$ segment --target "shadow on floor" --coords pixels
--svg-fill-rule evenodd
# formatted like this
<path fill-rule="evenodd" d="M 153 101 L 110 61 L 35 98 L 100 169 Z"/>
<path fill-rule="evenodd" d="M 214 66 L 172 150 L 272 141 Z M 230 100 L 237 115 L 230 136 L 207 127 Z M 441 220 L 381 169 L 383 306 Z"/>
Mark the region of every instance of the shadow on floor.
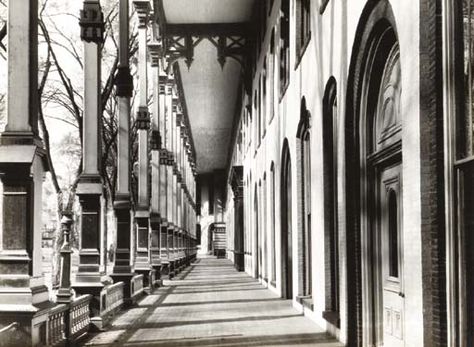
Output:
<path fill-rule="evenodd" d="M 204 301 L 180 302 L 164 303 L 160 304 L 160 307 L 173 307 L 184 306 L 203 305 L 226 304 L 252 303 L 261 302 L 265 303 L 271 301 L 280 302 L 283 300 L 280 298 L 264 298 L 260 299 L 241 299 L 231 300 L 209 301 Z M 174 296 L 177 293 L 173 293 Z"/>
<path fill-rule="evenodd" d="M 158 347 L 248 347 L 283 346 L 297 346 L 299 345 L 327 347 L 332 346 L 341 346 L 336 341 L 330 340 L 330 337 L 325 333 L 315 333 L 311 334 L 298 334 L 276 335 L 266 335 L 246 337 L 235 335 L 230 335 L 218 336 L 211 338 L 185 339 L 168 339 L 148 341 L 130 341 L 113 346 L 134 347 L 149 347 L 153 346 Z"/>

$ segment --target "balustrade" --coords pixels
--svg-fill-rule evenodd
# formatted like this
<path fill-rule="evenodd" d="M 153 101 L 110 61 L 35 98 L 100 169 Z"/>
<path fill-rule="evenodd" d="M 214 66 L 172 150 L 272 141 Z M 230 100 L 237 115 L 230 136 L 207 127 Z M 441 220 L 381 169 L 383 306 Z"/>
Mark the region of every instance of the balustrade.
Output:
<path fill-rule="evenodd" d="M 66 336 L 65 332 L 66 326 L 65 318 L 67 313 L 68 308 L 66 304 L 61 304 L 56 306 L 49 312 L 47 324 L 47 344 L 50 346 L 58 346 L 62 344 L 66 341 Z"/>
<path fill-rule="evenodd" d="M 93 295 L 86 294 L 88 295 L 83 295 L 77 298 L 71 303 L 69 315 L 70 315 L 70 335 L 71 341 L 76 341 L 88 332 L 89 328 L 90 320 L 90 316 L 89 305 Z"/>
<path fill-rule="evenodd" d="M 116 309 L 121 307 L 124 301 L 124 285 L 126 285 L 122 282 L 118 282 L 118 283 L 111 285 L 106 288 L 107 293 L 106 296 L 106 313 L 109 314 L 115 311 Z"/>

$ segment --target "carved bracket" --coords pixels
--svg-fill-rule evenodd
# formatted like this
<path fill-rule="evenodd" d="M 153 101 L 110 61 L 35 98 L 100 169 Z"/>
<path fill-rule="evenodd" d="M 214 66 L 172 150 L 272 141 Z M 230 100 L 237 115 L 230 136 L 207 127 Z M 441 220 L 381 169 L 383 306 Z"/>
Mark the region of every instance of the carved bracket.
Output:
<path fill-rule="evenodd" d="M 215 24 L 181 24 L 167 25 L 166 32 L 164 52 L 168 59 L 168 69 L 177 60 L 183 57 L 188 68 L 190 68 L 194 59 L 194 48 L 205 39 L 212 43 L 217 49 L 217 60 L 223 69 L 228 58 L 233 58 L 242 65 L 244 56 L 246 51 L 247 35 L 247 26 L 245 24 L 225 23 L 219 23 Z"/>

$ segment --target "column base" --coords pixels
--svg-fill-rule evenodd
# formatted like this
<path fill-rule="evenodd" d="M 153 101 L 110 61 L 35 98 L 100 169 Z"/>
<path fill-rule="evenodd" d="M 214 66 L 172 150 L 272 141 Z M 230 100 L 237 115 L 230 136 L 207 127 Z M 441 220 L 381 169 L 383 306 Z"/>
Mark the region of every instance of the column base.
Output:
<path fill-rule="evenodd" d="M 167 260 L 161 260 L 161 279 L 169 279 L 170 267 L 170 262 Z"/>
<path fill-rule="evenodd" d="M 154 269 L 150 268 L 135 268 L 135 274 L 143 275 L 144 280 L 143 283 L 144 288 L 148 288 L 149 291 L 152 292 L 154 288 L 153 289 L 153 284 L 155 280 L 156 273 Z"/>
<path fill-rule="evenodd" d="M 132 280 L 136 275 L 137 274 L 129 272 L 131 273 L 113 273 L 111 276 L 113 280 L 116 284 L 118 282 L 123 282 L 124 284 L 124 307 L 128 307 L 132 306 L 136 304 L 138 300 L 137 296 L 133 295 L 132 290 Z"/>
<path fill-rule="evenodd" d="M 155 278 L 153 284 L 154 288 L 158 288 L 163 286 L 163 282 L 161 277 L 162 273 L 162 267 L 161 263 L 159 264 L 152 264 L 153 269 L 155 272 Z"/>

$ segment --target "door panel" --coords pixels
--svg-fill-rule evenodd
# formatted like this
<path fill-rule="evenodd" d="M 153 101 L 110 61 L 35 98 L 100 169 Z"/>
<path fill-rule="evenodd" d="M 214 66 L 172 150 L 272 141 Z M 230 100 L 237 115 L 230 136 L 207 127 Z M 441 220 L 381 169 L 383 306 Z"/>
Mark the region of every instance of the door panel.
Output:
<path fill-rule="evenodd" d="M 377 202 L 378 219 L 377 226 L 379 238 L 378 242 L 381 267 L 379 271 L 382 296 L 381 301 L 383 313 L 383 345 L 392 347 L 404 346 L 404 309 L 403 276 L 402 227 L 402 200 L 401 163 L 397 165 L 385 168 L 380 172 L 378 185 L 379 189 Z"/>

